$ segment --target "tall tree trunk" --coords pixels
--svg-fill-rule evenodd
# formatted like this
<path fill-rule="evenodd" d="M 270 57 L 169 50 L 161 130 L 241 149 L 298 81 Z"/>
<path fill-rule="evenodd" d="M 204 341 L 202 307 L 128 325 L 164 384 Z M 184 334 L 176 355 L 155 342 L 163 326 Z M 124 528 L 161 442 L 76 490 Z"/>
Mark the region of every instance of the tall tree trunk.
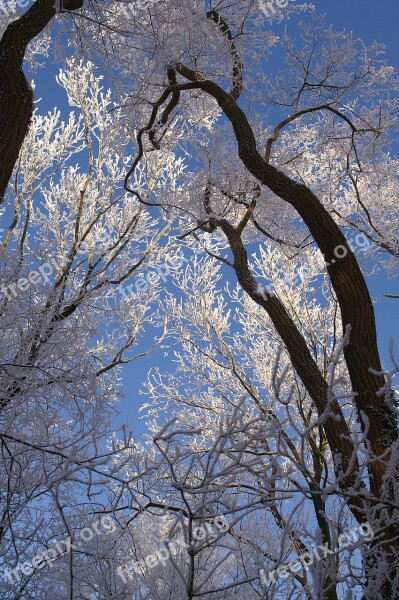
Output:
<path fill-rule="evenodd" d="M 328 263 L 327 270 L 340 307 L 343 331 L 350 325 L 350 342 L 344 349 L 344 355 L 355 396 L 358 418 L 373 457 L 381 457 L 398 438 L 397 419 L 394 409 L 380 392 L 386 383 L 383 375 L 375 374 L 382 370 L 378 348 L 374 312 L 369 292 L 360 268 L 342 233 L 332 217 L 312 191 L 304 185 L 297 182 L 281 171 L 269 164 L 258 151 L 254 134 L 245 114 L 231 95 L 227 93 L 211 80 L 206 80 L 198 73 L 179 63 L 176 68 L 179 73 L 215 98 L 232 125 L 238 145 L 238 155 L 245 166 L 260 182 L 295 209 L 303 220 Z M 370 466 L 370 476 L 371 490 L 377 497 L 382 488 L 386 465 L 385 460 L 374 460 Z M 342 247 L 346 250 L 344 258 L 335 260 L 335 251 L 337 247 Z"/>
<path fill-rule="evenodd" d="M 383 375 L 378 348 L 374 312 L 369 292 L 359 265 L 344 236 L 330 214 L 311 190 L 268 163 L 258 151 L 254 134 L 245 114 L 238 105 L 233 94 L 225 92 L 219 85 L 179 63 L 174 68 L 192 84 L 170 85 L 160 100 L 164 102 L 170 94 L 182 89 L 202 89 L 216 100 L 233 127 L 238 146 L 238 156 L 251 174 L 261 183 L 294 208 L 303 220 L 326 259 L 328 273 L 340 307 L 343 331 L 350 327 L 349 343 L 344 347 L 344 356 L 351 381 L 358 418 L 370 455 L 369 470 L 371 495 L 376 499 L 384 497 L 391 478 L 396 479 L 397 473 L 387 472 L 392 449 L 396 447 L 398 438 L 398 423 L 390 393 L 381 393 L 387 384 Z M 380 541 L 387 567 L 380 583 L 379 596 L 385 600 L 393 591 L 390 581 L 394 572 L 399 548 L 399 525 L 392 518 L 392 508 L 384 516 L 384 511 L 377 510 L 373 520 L 382 534 Z M 287 344 L 299 340 L 297 335 L 287 337 L 285 328 L 277 327 L 282 325 L 281 314 L 272 320 L 287 346 L 290 356 L 298 356 L 295 343 L 291 349 Z M 360 518 L 359 510 L 353 496 L 353 490 L 348 486 L 350 506 L 355 517 Z M 276 305 L 275 299 L 263 298 L 264 302 L 258 300 L 268 311 L 271 317 Z M 336 442 L 330 423 L 324 423 L 326 435 L 333 449 Z M 241 286 L 253 294 L 252 281 L 248 281 L 236 270 Z M 309 362 L 305 359 L 306 365 L 298 363 L 295 368 L 301 367 L 302 380 L 306 379 Z M 337 246 L 346 250 L 342 259 L 335 255 Z M 235 267 L 237 267 L 237 255 L 232 244 L 232 249 L 235 255 Z M 154 105 L 153 116 L 158 108 Z M 311 394 L 314 400 L 317 394 Z"/>
<path fill-rule="evenodd" d="M 0 41 L 0 204 L 4 199 L 4 195 L 23 142 L 29 126 L 33 111 L 33 94 L 22 68 L 25 53 L 28 43 L 39 34 L 55 15 L 55 0 L 37 0 L 33 6 L 20 18 L 9 25 Z M 83 0 L 66 0 L 63 4 L 65 11 L 83 7 Z"/>

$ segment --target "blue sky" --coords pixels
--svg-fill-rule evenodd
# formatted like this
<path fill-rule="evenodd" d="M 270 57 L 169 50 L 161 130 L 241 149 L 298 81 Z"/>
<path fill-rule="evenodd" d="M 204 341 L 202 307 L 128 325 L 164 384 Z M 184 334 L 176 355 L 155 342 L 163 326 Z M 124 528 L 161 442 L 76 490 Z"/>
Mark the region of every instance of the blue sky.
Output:
<path fill-rule="evenodd" d="M 315 4 L 320 11 L 326 13 L 328 22 L 332 23 L 338 29 L 344 28 L 348 31 L 351 31 L 365 42 L 370 43 L 377 41 L 386 45 L 387 55 L 392 64 L 397 66 L 399 54 L 398 49 L 398 32 L 397 28 L 399 21 L 399 3 L 395 0 L 319 0 Z"/>
<path fill-rule="evenodd" d="M 392 65 L 398 66 L 399 56 L 398 43 L 399 3 L 395 0 L 380 0 L 376 3 L 369 0 L 320 0 L 315 3 L 317 10 L 326 14 L 326 25 L 333 25 L 335 29 L 351 31 L 367 44 L 377 41 L 386 45 L 386 57 Z M 375 306 L 381 355 L 385 361 L 387 357 L 388 338 L 395 334 L 399 320 L 399 300 L 381 297 L 384 292 L 399 294 L 399 286 L 397 280 L 389 280 L 382 275 L 367 278 L 371 296 L 379 299 Z M 137 409 L 144 399 L 139 393 L 144 374 L 150 367 L 157 364 L 166 369 L 171 366 L 170 359 L 164 357 L 163 351 L 158 350 L 150 356 L 124 367 L 124 387 L 127 398 L 121 403 L 122 416 L 127 415 L 130 421 L 136 422 L 134 429 L 138 432 L 143 432 L 143 424 L 137 425 Z M 41 112 L 56 105 L 63 109 L 67 108 L 65 94 L 52 79 L 59 69 L 52 62 L 51 55 L 45 67 L 35 75 L 36 87 L 36 98 L 43 98 Z M 284 21 L 279 24 L 275 22 L 270 25 L 279 33 L 285 25 Z M 231 275 L 226 273 L 228 279 L 232 280 Z M 170 283 L 166 283 L 167 288 L 171 288 Z"/>
<path fill-rule="evenodd" d="M 335 29 L 340 30 L 353 31 L 354 35 L 362 39 L 367 45 L 375 41 L 386 45 L 386 55 L 389 62 L 397 67 L 399 62 L 398 33 L 397 28 L 399 21 L 399 3 L 395 0 L 381 0 L 377 3 L 369 0 L 321 0 L 315 4 L 319 11 L 326 14 L 326 25 L 333 25 Z M 379 344 L 382 360 L 389 365 L 388 350 L 389 337 L 395 336 L 399 340 L 398 330 L 399 316 L 399 300 L 384 298 L 382 293 L 393 293 L 399 294 L 399 287 L 397 279 L 388 279 L 383 275 L 367 277 L 367 281 L 372 299 L 376 300 L 375 307 Z M 144 398 L 138 394 L 141 387 L 140 376 L 152 366 L 157 365 L 166 370 L 171 366 L 170 358 L 166 360 L 162 351 L 158 350 L 142 361 L 134 363 L 126 367 L 124 381 L 126 397 L 121 406 L 123 413 L 128 415 L 137 424 L 134 428 L 137 433 L 142 432 L 144 428 L 142 423 L 138 425 L 137 418 L 137 411 Z M 284 22 L 271 25 L 277 29 L 284 27 Z M 228 278 L 234 280 L 229 273 Z"/>
<path fill-rule="evenodd" d="M 326 13 L 328 22 L 332 23 L 338 29 L 343 28 L 352 32 L 368 44 L 376 41 L 385 45 L 387 58 L 391 64 L 397 68 L 399 63 L 398 27 L 399 21 L 399 2 L 395 0 L 380 0 L 373 2 L 369 0 L 321 0 L 315 5 L 322 11 Z M 381 297 L 381 293 L 388 293 L 399 294 L 399 285 L 397 279 L 388 279 L 382 276 L 367 277 L 367 280 L 372 298 L 378 297 L 379 299 L 375 306 L 380 349 L 383 359 L 387 360 L 388 339 L 394 335 L 397 340 L 397 347 L 399 347 L 399 299 L 392 299 Z"/>

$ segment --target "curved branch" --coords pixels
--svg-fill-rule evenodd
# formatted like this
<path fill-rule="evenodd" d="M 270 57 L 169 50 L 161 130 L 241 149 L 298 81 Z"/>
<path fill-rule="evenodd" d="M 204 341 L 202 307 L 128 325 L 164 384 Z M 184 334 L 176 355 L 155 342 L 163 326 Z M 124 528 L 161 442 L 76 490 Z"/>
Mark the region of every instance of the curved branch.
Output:
<path fill-rule="evenodd" d="M 306 185 L 299 183 L 267 162 L 258 151 L 254 134 L 246 116 L 232 96 L 216 84 L 181 63 L 173 65 L 179 74 L 188 79 L 190 83 L 169 86 L 154 105 L 149 124 L 140 131 L 138 137 L 140 153 L 127 176 L 126 181 L 143 154 L 142 139 L 144 132 L 151 130 L 159 108 L 175 90 L 201 89 L 215 99 L 232 125 L 238 145 L 238 156 L 248 170 L 259 182 L 293 207 L 305 223 L 326 260 L 327 270 L 340 307 L 343 332 L 349 324 L 351 331 L 350 339 L 344 348 L 344 355 L 354 392 L 358 419 L 363 433 L 373 455 L 382 458 L 394 441 L 398 439 L 397 420 L 394 409 L 389 401 L 390 394 L 383 394 L 386 384 L 382 371 L 377 342 L 375 319 L 372 303 L 362 272 L 343 234 L 329 212 L 315 195 Z M 372 492 L 378 496 L 383 487 L 386 459 L 376 460 L 369 465 Z M 337 247 L 344 251 L 344 257 L 335 260 Z"/>
<path fill-rule="evenodd" d="M 346 122 L 352 129 L 352 133 L 356 133 L 358 131 L 350 119 L 344 114 L 342 112 L 327 104 L 311 107 L 301 110 L 288 117 L 275 126 L 274 132 L 272 137 L 268 139 L 266 146 L 265 154 L 265 158 L 266 162 L 269 162 L 272 146 L 273 143 L 278 139 L 280 131 L 284 127 L 288 124 L 292 122 L 297 118 L 305 114 L 316 112 L 320 110 L 327 110 L 338 116 Z"/>
<path fill-rule="evenodd" d="M 243 245 L 241 238 L 242 229 L 235 228 L 223 218 L 219 224 L 228 239 L 234 258 L 234 268 L 239 282 L 244 291 L 260 306 L 267 312 L 274 326 L 284 343 L 294 367 L 311 397 L 315 405 L 333 456 L 335 472 L 338 480 L 344 489 L 357 488 L 361 482 L 360 470 L 355 447 L 351 439 L 350 431 L 337 400 L 331 396 L 328 385 L 310 352 L 307 343 L 281 301 L 276 295 L 262 291 L 249 269 L 247 253 Z M 362 510 L 363 504 L 360 499 L 352 499 L 350 503 L 351 510 L 360 524 L 364 518 Z"/>
<path fill-rule="evenodd" d="M 227 23 L 221 15 L 215 10 L 213 10 L 206 13 L 206 16 L 214 21 L 219 27 L 221 31 L 227 38 L 229 42 L 233 59 L 233 68 L 232 89 L 229 94 L 234 100 L 238 99 L 241 93 L 243 86 L 242 80 L 243 64 L 241 60 L 230 29 Z"/>
<path fill-rule="evenodd" d="M 398 437 L 397 422 L 393 408 L 389 404 L 382 393 L 386 384 L 382 371 L 378 349 L 374 311 L 370 295 L 360 268 L 344 236 L 330 214 L 311 190 L 271 165 L 259 154 L 254 134 L 245 114 L 231 97 L 218 85 L 179 63 L 176 66 L 177 71 L 215 99 L 231 123 L 238 145 L 238 156 L 249 171 L 264 185 L 295 209 L 309 229 L 316 243 L 328 262 L 326 263 L 329 276 L 340 306 L 343 331 L 351 324 L 351 335 L 349 343 L 344 347 L 344 354 L 354 392 L 359 422 L 374 455 L 381 457 Z M 377 495 L 382 487 L 386 464 L 381 460 L 370 465 L 372 490 Z M 345 256 L 336 261 L 335 252 L 338 247 L 343 249 Z"/>
<path fill-rule="evenodd" d="M 148 123 L 140 129 L 137 135 L 137 142 L 139 150 L 137 155 L 131 167 L 127 173 L 124 180 L 124 189 L 132 194 L 143 204 L 147 206 L 162 206 L 158 203 L 152 203 L 144 201 L 136 190 L 129 187 L 128 183 L 131 176 L 144 155 L 143 141 L 143 137 L 146 132 L 149 132 L 149 137 L 154 147 L 158 150 L 158 146 L 154 136 L 154 125 L 157 118 L 160 107 L 167 101 L 171 94 L 172 98 L 168 105 L 165 109 L 161 117 L 160 122 L 166 124 L 168 116 L 173 108 L 178 102 L 180 98 L 180 91 L 185 90 L 196 89 L 197 86 L 193 83 L 182 83 L 180 84 L 172 84 L 167 87 L 157 102 L 152 103 L 153 108 Z M 168 68 L 169 79 L 171 79 L 172 75 Z"/>
<path fill-rule="evenodd" d="M 172 97 L 170 101 L 163 112 L 161 117 L 158 122 L 159 124 L 164 125 L 167 123 L 169 116 L 174 108 L 178 105 L 180 98 L 180 90 L 176 90 L 172 92 Z M 176 75 L 176 71 L 171 67 L 167 67 L 167 73 L 170 86 L 177 84 Z M 155 148 L 159 150 L 160 148 L 159 143 L 155 139 L 155 128 L 150 130 L 149 134 L 149 138 Z"/>

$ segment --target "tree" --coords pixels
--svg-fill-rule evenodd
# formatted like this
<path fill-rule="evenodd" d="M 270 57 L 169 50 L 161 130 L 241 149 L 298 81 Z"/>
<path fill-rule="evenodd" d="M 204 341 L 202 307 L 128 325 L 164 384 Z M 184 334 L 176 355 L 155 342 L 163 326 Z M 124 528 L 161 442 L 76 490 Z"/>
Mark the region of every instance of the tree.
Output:
<path fill-rule="evenodd" d="M 351 498 L 342 493 L 342 479 L 335 476 L 331 452 L 320 420 L 311 398 L 296 375 L 289 354 L 283 347 L 270 318 L 237 288 L 225 290 L 226 302 L 221 301 L 220 270 L 211 260 L 202 260 L 182 276 L 176 285 L 187 290 L 185 302 L 181 303 L 171 296 L 164 308 L 172 325 L 177 368 L 172 372 L 163 373 L 159 368 L 149 377 L 148 391 L 152 399 L 147 408 L 152 430 L 156 433 L 166 412 L 170 423 L 161 435 L 171 443 L 180 435 L 192 436 L 188 449 L 182 442 L 178 456 L 197 455 L 217 473 L 217 485 L 209 473 L 207 481 L 215 493 L 220 495 L 218 504 L 229 513 L 228 522 L 241 517 L 235 556 L 244 556 L 245 560 L 233 581 L 244 597 L 318 597 L 335 598 L 344 596 L 348 589 L 364 583 L 358 552 L 367 560 L 368 550 L 364 538 L 373 535 L 366 522 L 378 531 L 371 511 L 363 515 L 362 523 L 366 536 L 359 535 L 360 528 L 350 511 Z M 255 264 L 261 274 L 273 272 L 273 285 L 277 295 L 285 294 L 286 301 L 295 316 L 295 321 L 307 337 L 313 355 L 330 387 L 341 390 L 342 401 L 348 387 L 349 379 L 343 358 L 342 345 L 329 335 L 337 321 L 337 311 L 327 281 L 322 284 L 323 298 L 320 302 L 313 299 L 315 281 L 323 261 L 314 249 L 309 251 L 309 269 L 299 269 L 280 251 L 269 247 L 262 251 Z M 203 497 L 205 483 L 200 479 L 196 485 L 183 484 L 184 493 L 197 500 Z M 356 410 L 347 401 L 344 408 L 347 424 L 356 429 Z M 290 576 L 276 575 L 279 569 L 296 560 L 303 561 Z M 356 544 L 346 539 L 346 535 L 360 539 L 357 552 L 352 549 Z M 365 478 L 366 464 L 361 464 L 360 485 Z M 315 562 L 309 571 L 306 567 L 306 558 Z M 240 505 L 245 496 L 249 497 L 243 511 Z M 265 573 L 262 582 L 256 576 L 259 571 Z M 231 312 L 226 311 L 226 305 L 237 307 Z M 377 592 L 372 587 L 370 597 Z"/>
<path fill-rule="evenodd" d="M 35 112 L 9 187 L 14 203 L 14 214 L 8 228 L 2 232 L 1 330 L 2 348 L 1 375 L 1 542 L 5 573 L 18 569 L 2 584 L 2 597 L 32 597 L 39 590 L 44 596 L 42 581 L 37 582 L 31 572 L 21 573 L 18 568 L 55 539 L 66 539 L 100 517 L 116 482 L 123 487 L 121 452 L 133 445 L 128 432 L 121 443 L 111 442 L 115 435 L 116 402 L 120 397 L 119 373 L 122 365 L 148 354 L 151 344 L 137 346 L 145 324 L 156 322 L 152 310 L 160 283 L 154 280 L 141 295 L 123 287 L 132 277 L 139 280 L 150 257 L 153 265 L 163 264 L 170 251 L 167 243 L 158 249 L 158 244 L 172 224 L 167 220 L 150 222 L 137 202 L 127 201 L 122 184 L 128 158 L 122 118 L 108 110 L 112 105 L 111 94 L 103 91 L 90 65 L 73 65 L 60 72 L 58 80 L 67 93 L 71 111 L 68 122 L 62 121 L 58 110 L 43 116 Z M 73 594 L 74 568 L 69 554 L 66 559 L 65 585 Z M 166 160 L 154 157 L 155 167 L 163 173 L 152 183 L 157 186 L 162 180 Z M 118 155 L 112 150 L 118 143 Z"/>
<path fill-rule="evenodd" d="M 228 92 L 211 74 L 227 71 L 215 65 L 219 58 L 209 61 L 205 41 L 198 52 L 184 55 L 193 64 L 183 64 L 179 54 L 170 50 L 166 66 L 169 82 L 153 106 L 150 117 L 137 136 L 139 151 L 132 171 L 144 154 L 144 135 L 156 149 L 165 127 L 174 128 L 171 118 L 191 121 L 192 105 L 185 114 L 187 103 L 180 100 L 183 93 L 191 92 L 191 99 L 204 96 L 215 100 L 214 116 L 221 110 L 230 124 L 237 149 L 222 142 L 215 125 L 210 132 L 199 124 L 195 136 L 205 136 L 200 148 L 201 168 L 196 169 L 194 176 L 197 183 L 195 203 L 189 203 L 190 213 L 196 216 L 197 228 L 221 229 L 227 238 L 232 254 L 232 260 L 221 259 L 234 269 L 241 287 L 270 317 L 287 350 L 295 370 L 317 409 L 334 462 L 336 475 L 354 516 L 360 524 L 365 514 L 371 510 L 384 533 L 383 549 L 388 561 L 395 565 L 397 533 L 394 514 L 386 507 L 395 503 L 397 424 L 393 393 L 383 373 L 378 350 L 373 307 L 363 275 L 341 229 L 332 217 L 334 201 L 328 202 L 310 188 L 319 188 L 319 172 L 311 173 L 314 179 L 309 186 L 296 159 L 304 154 L 292 155 L 281 165 L 278 153 L 276 166 L 271 164 L 272 152 L 282 129 L 295 122 L 294 145 L 306 142 L 305 118 L 317 115 L 313 123 L 328 150 L 344 164 L 345 179 L 352 183 L 358 205 L 355 210 L 369 212 L 361 197 L 358 183 L 365 168 L 362 160 L 376 169 L 376 160 L 387 160 L 382 145 L 393 140 L 398 123 L 391 113 L 397 97 L 386 102 L 382 96 L 374 105 L 369 94 L 383 87 L 389 70 L 384 66 L 377 68 L 378 49 L 357 50 L 352 38 L 329 31 L 318 34 L 318 26 L 304 28 L 302 49 L 297 49 L 293 40 L 285 39 L 289 65 L 297 67 L 287 91 L 284 78 L 274 95 L 275 101 L 289 109 L 288 116 L 274 127 L 274 134 L 265 139 L 263 155 L 258 149 L 262 141 L 262 122 L 254 129 L 246 115 L 256 116 L 255 109 L 244 111 L 237 102 L 243 89 L 244 59 L 229 23 L 233 21 L 239 36 L 244 33 L 244 20 L 237 26 L 237 8 L 224 11 L 209 10 L 206 16 L 230 52 L 232 81 Z M 249 224 L 278 243 L 284 243 L 267 230 L 268 212 L 263 187 L 293 208 L 309 232 L 307 237 L 325 256 L 328 275 L 340 315 L 344 357 L 350 383 L 350 388 L 366 452 L 370 495 L 365 502 L 362 498 L 364 483 L 355 440 L 342 411 L 339 401 L 311 354 L 308 342 L 279 296 L 269 291 L 251 273 L 242 237 Z M 233 183 L 222 165 L 232 163 L 235 151 L 244 168 Z M 395 567 L 389 568 L 381 592 L 384 597 L 392 597 L 393 589 L 389 580 L 395 577 Z M 248 79 L 244 88 L 247 95 L 253 92 L 257 106 L 264 104 L 253 89 L 255 80 Z M 355 104 L 354 95 L 360 93 L 359 84 L 364 85 L 360 110 Z M 229 136 L 228 130 L 222 121 L 223 137 Z M 369 230 L 375 233 L 373 222 L 369 217 Z M 342 176 L 342 168 L 329 183 Z M 198 196 L 203 196 L 202 209 L 198 205 Z M 125 189 L 135 193 L 134 187 L 127 184 Z M 261 204 L 261 219 L 255 212 Z M 249 51 L 250 63 L 255 57 Z M 188 135 L 187 146 L 193 141 Z"/>
<path fill-rule="evenodd" d="M 2 167 L 0 173 L 0 202 L 3 201 L 4 194 L 29 126 L 33 112 L 33 94 L 22 68 L 23 62 L 28 44 L 37 37 L 56 14 L 56 3 L 52 0 L 38 0 L 23 16 L 11 21 L 3 32 L 0 41 L 0 109 L 0 154 L 2 158 Z M 83 7 L 83 0 L 60 0 L 60 9 L 68 11 Z"/>
<path fill-rule="evenodd" d="M 57 421 L 60 385 L 76 385 L 81 422 L 104 441 L 111 432 L 92 424 L 80 407 L 92 393 L 93 372 L 106 387 L 111 373 L 129 357 L 148 306 L 158 301 L 156 324 L 168 320 L 168 343 L 176 347 L 177 370 L 165 376 L 161 369 L 148 379 L 151 441 L 139 447 L 126 438 L 109 441 L 115 453 L 101 510 L 118 518 L 119 528 L 100 553 L 90 543 L 84 553 L 91 568 L 70 553 L 64 595 L 134 598 L 305 597 L 336 599 L 356 585 L 363 598 L 393 598 L 398 584 L 397 567 L 397 399 L 392 381 L 397 368 L 393 353 L 391 370 L 381 363 L 373 306 L 359 260 L 359 246 L 368 247 L 364 267 L 382 268 L 376 250 L 386 253 L 388 269 L 399 255 L 396 229 L 397 160 L 392 157 L 398 126 L 398 76 L 382 59 L 380 46 L 366 47 L 348 34 L 326 29 L 317 15 L 307 11 L 299 39 L 274 35 L 254 1 L 206 3 L 166 0 L 126 13 L 118 3 L 106 5 L 98 17 L 95 5 L 82 12 L 70 42 L 76 56 L 59 77 L 83 115 L 63 126 L 34 119 L 8 189 L 14 197 L 14 218 L 5 239 L 6 264 L 16 279 L 29 256 L 63 256 L 45 303 L 26 331 L 14 314 L 9 320 L 22 335 L 9 334 L 12 362 L 7 377 L 3 411 L 16 410 L 16 399 L 40 390 Z M 158 265 L 176 245 L 175 235 L 190 263 L 176 278 L 178 300 L 146 284 L 143 295 L 109 306 L 119 284 L 140 269 L 151 252 Z M 221 514 L 229 524 L 228 530 L 173 553 L 150 572 L 138 566 L 139 580 L 115 575 L 127 556 L 151 555 L 160 538 L 173 541 L 178 523 L 189 543 L 198 523 L 208 523 Z M 47 169 L 30 176 L 19 194 L 18 174 L 28 172 L 33 147 L 41 147 L 33 128 L 42 126 L 46 143 L 57 126 L 52 157 L 63 151 L 69 159 L 84 146 L 88 151 L 85 177 L 71 167 L 45 183 L 53 164 L 44 153 Z M 32 29 L 17 48 L 18 60 L 7 53 L 26 22 L 38 33 L 54 14 L 54 9 L 38 3 L 5 30 L 2 56 L 18 70 Z M 4 149 L 3 192 L 29 125 L 32 92 Z M 363 534 L 358 549 L 332 553 L 343 533 L 357 527 Z M 273 76 L 267 60 L 274 49 L 284 54 L 286 69 Z M 95 69 L 106 74 L 116 104 L 99 92 Z M 49 594 L 54 580 L 44 571 L 28 580 Z M 51 230 L 64 209 L 73 216 L 55 236 Z M 106 314 L 118 333 L 103 334 L 98 315 Z M 231 271 L 239 284 L 234 291 L 217 283 Z M 295 30 L 298 14 L 307 7 L 287 7 L 286 15 Z M 35 380 L 27 377 L 42 355 L 47 361 Z M 71 522 L 75 531 L 84 524 L 83 510 L 75 510 Z M 78 330 L 77 361 L 66 349 Z M 21 107 L 27 80 L 18 71 Z M 32 210 L 33 193 L 43 194 L 39 209 Z M 28 225 L 36 231 L 37 242 L 29 245 Z M 299 560 L 292 577 L 286 563 Z M 64 504 L 59 521 L 68 530 Z M 62 361 L 61 380 L 52 370 Z M 19 249 L 14 263 L 7 249 Z M 197 261 L 195 254 L 202 246 L 205 256 Z M 313 555 L 310 571 L 303 557 Z M 91 346 L 92 333 L 103 340 Z M 275 573 L 259 579 L 259 570 Z M 172 237 L 157 245 L 164 232 Z M 39 472 L 34 482 L 47 479 Z M 131 311 L 137 325 L 132 332 Z M 323 556 L 314 555 L 321 544 Z M 29 454 L 26 465 L 37 459 Z"/>

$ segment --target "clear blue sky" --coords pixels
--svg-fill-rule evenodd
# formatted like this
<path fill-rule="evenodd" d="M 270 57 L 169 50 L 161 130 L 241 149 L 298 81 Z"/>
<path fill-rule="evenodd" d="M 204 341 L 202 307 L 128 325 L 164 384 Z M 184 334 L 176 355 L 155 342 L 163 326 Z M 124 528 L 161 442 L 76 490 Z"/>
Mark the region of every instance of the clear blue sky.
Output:
<path fill-rule="evenodd" d="M 344 28 L 348 31 L 353 31 L 355 35 L 363 39 L 364 42 L 369 43 L 376 41 L 386 45 L 387 55 L 392 64 L 397 66 L 399 61 L 398 35 L 399 13 L 399 2 L 395 0 L 319 0 L 314 3 L 319 11 L 325 12 L 327 16 L 327 20 L 337 28 Z"/>

